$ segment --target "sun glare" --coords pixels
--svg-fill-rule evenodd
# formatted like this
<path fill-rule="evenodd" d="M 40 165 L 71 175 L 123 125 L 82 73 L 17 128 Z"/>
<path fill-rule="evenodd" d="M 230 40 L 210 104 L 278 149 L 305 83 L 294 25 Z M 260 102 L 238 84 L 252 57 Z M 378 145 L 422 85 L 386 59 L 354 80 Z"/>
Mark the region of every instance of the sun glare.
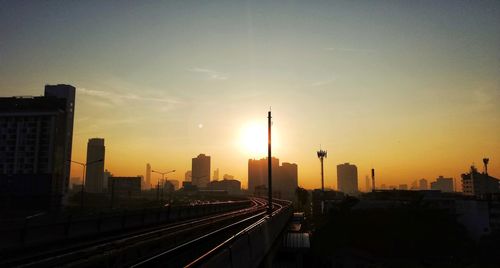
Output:
<path fill-rule="evenodd" d="M 241 149 L 251 157 L 258 158 L 267 156 L 267 146 L 268 138 L 267 125 L 264 123 L 260 124 L 256 123 L 250 123 L 242 127 L 240 135 L 240 145 Z M 275 128 L 272 129 L 273 133 L 272 137 L 273 139 L 273 148 L 275 148 L 278 143 L 276 132 Z"/>
<path fill-rule="evenodd" d="M 252 157 L 265 157 L 267 150 L 267 129 L 265 124 L 250 123 L 244 126 L 241 130 L 240 137 L 240 141 L 242 149 Z"/>

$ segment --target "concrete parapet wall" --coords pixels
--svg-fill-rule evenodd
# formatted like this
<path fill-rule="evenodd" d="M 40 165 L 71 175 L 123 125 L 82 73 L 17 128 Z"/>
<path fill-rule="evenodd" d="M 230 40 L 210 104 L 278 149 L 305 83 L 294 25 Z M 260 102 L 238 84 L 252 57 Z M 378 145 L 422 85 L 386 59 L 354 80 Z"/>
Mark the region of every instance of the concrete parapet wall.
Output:
<path fill-rule="evenodd" d="M 202 266 L 205 267 L 220 267 L 247 268 L 258 267 L 261 263 L 286 226 L 292 214 L 292 207 L 286 207 L 279 213 L 261 223 L 238 237 L 231 243 L 216 254 L 208 259 Z"/>

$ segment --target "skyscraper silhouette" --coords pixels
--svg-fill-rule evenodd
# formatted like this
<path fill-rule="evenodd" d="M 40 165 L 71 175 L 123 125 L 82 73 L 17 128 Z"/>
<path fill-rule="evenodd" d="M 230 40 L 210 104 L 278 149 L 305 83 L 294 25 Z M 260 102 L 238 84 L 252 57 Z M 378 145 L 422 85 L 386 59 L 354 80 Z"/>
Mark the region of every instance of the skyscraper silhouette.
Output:
<path fill-rule="evenodd" d="M 86 166 L 86 170 L 85 187 L 86 191 L 91 192 L 98 193 L 102 192 L 105 187 L 103 178 L 104 176 L 104 169 L 105 151 L 104 138 L 93 138 L 89 139 L 87 147 L 87 163 L 93 163 Z"/>
<path fill-rule="evenodd" d="M 192 184 L 198 187 L 203 188 L 207 187 L 207 185 L 210 181 L 210 172 L 211 174 L 210 165 L 210 156 L 206 156 L 205 154 L 201 154 L 196 157 L 197 158 L 192 158 Z"/>
<path fill-rule="evenodd" d="M 344 163 L 344 164 L 337 165 L 337 176 L 338 190 L 348 194 L 354 194 L 358 192 L 358 178 L 357 167 L 348 163 Z"/>
<path fill-rule="evenodd" d="M 257 160 L 253 159 L 249 159 L 248 164 L 248 189 L 250 193 L 254 193 L 256 187 L 267 187 L 268 182 L 268 178 L 267 157 Z M 278 171 L 279 163 L 279 159 L 273 157 L 271 158 L 273 177 L 275 178 L 277 177 L 276 172 Z"/>
<path fill-rule="evenodd" d="M 283 198 L 289 198 L 294 199 L 295 191 L 298 185 L 298 168 L 297 164 L 283 162 L 281 166 L 278 158 L 272 157 L 271 160 L 272 166 L 273 192 Z M 267 187 L 268 179 L 267 157 L 259 160 L 249 159 L 248 166 L 248 187 L 250 193 L 253 194 L 256 187 Z"/>
<path fill-rule="evenodd" d="M 213 179 L 214 180 L 219 180 L 219 169 L 218 168 L 214 170 Z"/>

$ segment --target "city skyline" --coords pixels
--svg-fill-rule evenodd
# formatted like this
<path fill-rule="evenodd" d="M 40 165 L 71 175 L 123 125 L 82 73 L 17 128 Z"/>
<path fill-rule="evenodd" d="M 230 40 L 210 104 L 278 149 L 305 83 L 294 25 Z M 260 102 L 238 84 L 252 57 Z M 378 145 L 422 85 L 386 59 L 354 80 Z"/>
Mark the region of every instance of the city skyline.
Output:
<path fill-rule="evenodd" d="M 104 162 L 104 161 L 103 157 L 99 157 L 91 156 L 93 157 L 90 157 L 96 161 L 89 161 L 89 155 L 88 155 L 90 143 L 93 142 L 99 142 L 103 144 L 105 139 L 101 138 L 91 138 L 88 140 L 87 149 L 87 160 L 85 163 L 89 164 L 90 163 L 94 164 L 93 162 L 99 161 Z M 337 176 L 333 179 L 335 179 L 337 183 L 333 183 L 331 184 L 333 185 L 325 187 L 328 189 L 332 189 L 341 191 L 341 190 L 338 185 L 339 185 L 338 182 L 339 178 L 338 171 L 339 166 L 346 165 L 350 164 L 348 163 L 342 163 L 344 164 L 339 164 L 335 167 L 337 167 Z M 458 187 L 455 189 L 452 190 L 454 191 L 462 191 L 461 187 L 461 183 L 453 182 L 452 181 L 452 185 L 457 185 L 455 186 L 450 186 L 453 187 Z M 211 180 L 210 180 L 208 175 L 204 175 L 206 176 L 200 176 L 200 178 L 207 178 L 209 179 L 205 182 L 207 183 L 211 181 L 216 181 L 215 177 Z M 192 158 L 192 162 L 199 157 L 204 157 L 206 156 L 202 153 L 196 158 Z M 237 180 L 241 182 L 242 185 L 244 185 L 246 179 L 242 178 L 241 179 Z M 101 165 L 100 169 L 104 170 L 104 163 L 97 164 Z M 355 182 L 357 186 L 360 182 L 360 181 L 358 177 Z M 87 176 L 84 177 L 89 177 L 88 175 L 90 168 L 86 169 Z M 249 161 L 258 161 L 254 158 L 250 158 Z M 389 188 L 396 188 L 395 185 L 390 186 L 392 185 L 389 184 Z M 208 169 L 206 173 L 207 174 L 210 174 L 210 168 L 209 166 Z M 76 173 L 79 171 L 75 171 L 71 170 L 71 174 Z M 473 163 L 472 165 L 473 167 L 478 168 L 478 166 Z M 454 181 L 457 179 L 453 177 L 448 180 L 452 180 Z M 210 157 L 210 156 L 208 156 L 208 161 L 210 167 Z M 144 177 L 147 177 L 148 173 L 147 169 Z M 214 171 L 216 171 L 218 175 L 219 169 L 219 168 L 218 168 Z M 443 178 L 442 175 L 439 175 L 438 182 L 440 178 Z M 156 180 L 157 181 L 162 179 L 159 176 Z M 191 170 L 186 170 L 186 172 L 190 172 L 192 169 L 191 167 Z M 150 169 L 150 165 L 148 162 L 147 165 Z M 385 185 L 384 181 L 380 185 Z M 400 184 L 400 188 L 401 186 L 402 185 L 408 185 L 406 184 Z M 403 180 L 402 182 L 407 182 L 407 180 Z M 483 170 L 487 167 L 483 166 Z M 262 159 L 260 160 L 267 159 L 267 157 Z M 185 176 L 184 181 L 187 181 Z M 464 174 L 466 172 L 464 172 L 460 174 Z M 299 186 L 303 186 L 300 184 L 299 182 Z M 382 186 L 382 189 L 386 187 Z M 314 187 L 317 189 L 320 187 Z M 352 194 L 352 191 L 348 192 Z M 104 171 L 102 173 L 104 176 Z M 248 182 L 248 176 L 247 178 L 246 182 L 247 180 Z M 248 188 L 248 183 L 246 185 Z M 21 98 L 25 98 L 27 97 L 23 97 Z M 422 190 L 421 188 L 418 189 Z M 356 167 L 355 164 L 354 167 Z M 26 98 L 29 99 L 31 98 Z M 101 158 L 99 159 L 96 158 Z M 481 168 L 480 166 L 479 169 Z M 177 177 L 172 177 L 175 178 Z"/>
<path fill-rule="evenodd" d="M 314 153 L 320 144 L 330 153 L 325 164 L 325 188 L 337 188 L 335 166 L 346 161 L 357 165 L 359 178 L 369 174 L 372 167 L 377 170 L 377 185 L 399 185 L 423 178 L 431 180 L 441 175 L 458 181 L 474 162 L 481 171 L 481 158 L 491 158 L 489 174 L 500 178 L 500 118 L 498 73 L 500 9 L 496 2 L 446 4 L 424 2 L 401 5 L 387 2 L 367 3 L 293 3 L 283 6 L 273 3 L 259 5 L 215 1 L 198 5 L 186 3 L 131 4 L 126 11 L 111 3 L 70 5 L 66 3 L 47 2 L 24 5 L 13 2 L 0 4 L 0 30 L 5 38 L 0 48 L 0 96 L 38 95 L 45 84 L 66 83 L 76 87 L 75 117 L 72 160 L 85 161 L 87 139 L 98 136 L 106 139 L 106 168 L 119 176 L 143 175 L 146 162 L 159 170 L 177 169 L 169 178 L 181 180 L 191 165 L 191 158 L 201 153 L 212 156 L 212 165 L 233 175 L 246 187 L 248 159 L 259 159 L 265 156 L 265 149 L 254 148 L 265 136 L 267 109 L 273 109 L 274 156 L 297 163 L 299 184 L 307 189 L 320 188 L 320 164 Z M 81 177 L 81 166 L 72 165 L 71 177 Z"/>

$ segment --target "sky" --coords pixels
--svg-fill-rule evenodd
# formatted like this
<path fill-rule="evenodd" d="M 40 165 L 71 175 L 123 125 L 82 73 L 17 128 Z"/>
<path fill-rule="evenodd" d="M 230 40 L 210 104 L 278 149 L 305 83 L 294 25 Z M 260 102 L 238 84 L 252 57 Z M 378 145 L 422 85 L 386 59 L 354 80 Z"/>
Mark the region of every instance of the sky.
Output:
<path fill-rule="evenodd" d="M 357 164 L 360 188 L 364 190 L 364 178 L 373 166 L 377 173 L 377 184 L 397 185 L 423 178 L 433 181 L 439 175 L 458 179 L 474 163 L 482 169 L 482 157 L 490 157 L 489 173 L 500 179 L 500 1 L 4 1 L 0 0 L 0 96 L 42 95 L 44 85 L 62 83 L 74 85 L 77 89 L 72 160 L 85 161 L 87 139 L 97 137 L 105 138 L 106 150 L 105 167 L 114 174 L 124 176 L 144 175 L 147 162 L 156 170 L 177 170 L 168 178 L 183 180 L 185 172 L 191 169 L 191 159 L 201 153 L 210 154 L 212 170 L 219 168 L 221 174 L 232 174 L 246 186 L 248 158 L 264 158 L 267 111 L 272 108 L 274 140 L 273 154 L 283 162 L 298 163 L 299 185 L 308 188 L 320 187 L 320 163 L 315 153 L 321 148 L 329 151 L 325 164 L 325 186 L 336 188 L 336 165 L 346 162 Z M 72 166 L 72 176 L 81 176 L 81 166 Z"/>

